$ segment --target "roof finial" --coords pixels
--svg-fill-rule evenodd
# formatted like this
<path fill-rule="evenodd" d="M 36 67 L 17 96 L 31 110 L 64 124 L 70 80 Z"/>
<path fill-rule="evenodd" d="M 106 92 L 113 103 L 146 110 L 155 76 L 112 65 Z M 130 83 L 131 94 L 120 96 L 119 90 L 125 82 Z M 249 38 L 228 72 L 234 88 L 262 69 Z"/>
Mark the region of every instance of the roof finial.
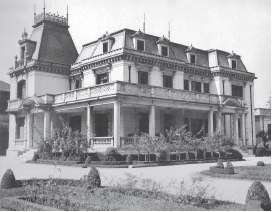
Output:
<path fill-rule="evenodd" d="M 36 5 L 34 5 L 34 17 L 36 14 Z"/>
<path fill-rule="evenodd" d="M 144 14 L 144 18 L 143 29 L 143 33 L 145 33 L 145 12 Z"/>
<path fill-rule="evenodd" d="M 67 7 L 67 15 L 66 13 L 67 19 L 67 26 L 68 24 L 68 4 Z"/>

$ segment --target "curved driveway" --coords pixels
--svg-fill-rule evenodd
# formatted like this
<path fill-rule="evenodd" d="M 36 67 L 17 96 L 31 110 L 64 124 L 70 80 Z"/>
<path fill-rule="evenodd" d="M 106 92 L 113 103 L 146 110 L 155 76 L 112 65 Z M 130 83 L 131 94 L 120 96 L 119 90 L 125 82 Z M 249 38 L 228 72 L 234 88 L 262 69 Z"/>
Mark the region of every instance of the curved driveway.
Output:
<path fill-rule="evenodd" d="M 108 185 L 112 183 L 121 182 L 126 178 L 126 172 L 137 176 L 143 179 L 152 179 L 168 189 L 168 192 L 175 193 L 179 191 L 178 185 L 183 180 L 187 183 L 191 181 L 191 176 L 197 176 L 198 171 L 206 170 L 214 164 L 210 163 L 203 164 L 193 164 L 169 166 L 158 167 L 134 168 L 123 169 L 119 168 L 98 168 L 101 174 L 102 185 Z M 26 179 L 35 177 L 40 178 L 46 178 L 53 175 L 57 177 L 73 179 L 79 179 L 84 175 L 88 173 L 89 168 L 86 169 L 78 167 L 58 166 L 54 169 L 54 165 L 30 164 L 24 163 L 26 159 L 21 158 L 5 157 L 1 156 L 0 159 L 0 175 L 1 179 L 7 169 L 11 168 L 15 175 L 16 179 Z M 204 186 L 208 185 L 212 188 L 214 188 L 216 199 L 230 200 L 239 203 L 245 203 L 246 194 L 253 180 L 243 180 L 229 179 L 209 178 L 205 177 L 203 183 Z M 256 158 L 254 157 L 245 157 L 246 161 L 237 162 L 233 162 L 233 166 L 252 165 L 256 165 L 257 161 L 263 161 L 267 164 L 271 164 L 271 157 Z M 263 183 L 271 197 L 271 182 L 265 181 Z"/>

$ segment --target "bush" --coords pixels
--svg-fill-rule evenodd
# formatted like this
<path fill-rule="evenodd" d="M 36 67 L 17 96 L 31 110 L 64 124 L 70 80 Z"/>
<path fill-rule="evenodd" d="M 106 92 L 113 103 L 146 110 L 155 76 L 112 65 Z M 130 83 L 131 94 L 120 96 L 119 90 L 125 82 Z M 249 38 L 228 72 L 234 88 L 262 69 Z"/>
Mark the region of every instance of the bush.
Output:
<path fill-rule="evenodd" d="M 133 163 L 133 162 L 131 154 L 130 154 L 126 157 L 126 161 L 128 165 L 134 164 Z"/>
<path fill-rule="evenodd" d="M 120 153 L 119 153 L 117 148 L 113 147 L 108 147 L 105 151 L 104 156 L 104 160 L 107 161 L 118 161 L 122 158 L 121 157 Z"/>
<path fill-rule="evenodd" d="M 85 161 L 85 164 L 91 164 L 91 160 L 92 161 L 90 156 L 88 156 Z"/>
<path fill-rule="evenodd" d="M 271 211 L 271 201 L 269 195 L 264 186 L 260 181 L 254 181 L 252 185 L 250 187 L 247 194 L 246 201 L 246 205 L 249 201 L 256 200 L 257 200 L 261 202 L 261 208 L 267 211 Z"/>
<path fill-rule="evenodd" d="M 159 161 L 166 161 L 167 159 L 167 152 L 164 150 L 162 150 L 159 155 Z"/>
<path fill-rule="evenodd" d="M 33 161 L 37 161 L 38 158 L 39 160 L 39 155 L 36 153 L 35 153 L 32 159 Z"/>
<path fill-rule="evenodd" d="M 261 157 L 264 156 L 264 151 L 266 150 L 262 149 L 258 149 L 257 147 L 256 152 L 255 156 L 257 157 Z"/>
<path fill-rule="evenodd" d="M 86 181 L 88 188 L 94 188 L 98 187 L 97 188 L 101 187 L 101 182 L 100 175 L 98 171 L 95 167 L 91 167 L 91 169 L 87 176 Z"/>
<path fill-rule="evenodd" d="M 226 168 L 228 169 L 232 167 L 233 167 L 232 163 L 228 160 L 226 164 Z"/>
<path fill-rule="evenodd" d="M 8 169 L 3 176 L 1 182 L 1 189 L 8 189 L 17 187 L 15 177 L 11 169 Z"/>
<path fill-rule="evenodd" d="M 231 154 L 232 158 L 242 160 L 243 159 L 243 155 L 237 150 L 235 149 L 231 149 L 227 151 L 233 153 Z"/>
<path fill-rule="evenodd" d="M 224 165 L 222 160 L 218 160 L 217 163 L 217 167 L 220 168 L 224 169 Z"/>
<path fill-rule="evenodd" d="M 264 166 L 265 165 L 263 161 L 258 161 L 257 164 L 257 166 Z"/>
<path fill-rule="evenodd" d="M 227 169 L 216 167 L 218 166 L 211 166 L 213 167 L 209 167 L 209 171 L 213 173 L 224 174 L 234 174 L 234 168 L 232 167 Z"/>
<path fill-rule="evenodd" d="M 257 149 L 265 149 L 265 147 L 262 141 L 261 143 L 257 144 Z"/>

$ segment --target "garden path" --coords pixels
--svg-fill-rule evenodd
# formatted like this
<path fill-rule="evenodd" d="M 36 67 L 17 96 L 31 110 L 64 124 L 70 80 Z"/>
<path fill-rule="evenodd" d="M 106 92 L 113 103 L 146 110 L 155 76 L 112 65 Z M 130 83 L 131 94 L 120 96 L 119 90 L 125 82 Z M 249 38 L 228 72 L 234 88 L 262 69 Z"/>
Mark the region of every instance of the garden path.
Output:
<path fill-rule="evenodd" d="M 208 170 L 210 166 L 215 165 L 211 163 L 205 163 L 203 164 L 193 164 L 169 166 L 155 167 L 120 169 L 122 168 L 97 168 L 101 174 L 102 184 L 106 186 L 112 183 L 123 182 L 125 178 L 125 173 L 129 173 L 137 176 L 143 179 L 151 179 L 159 183 L 167 189 L 171 193 L 177 193 L 179 190 L 179 183 L 184 180 L 186 183 L 191 181 L 191 177 L 197 175 L 197 173 L 203 170 Z M 1 179 L 7 169 L 10 168 L 14 172 L 16 179 L 26 179 L 35 177 L 40 178 L 47 178 L 51 175 L 55 175 L 57 177 L 72 179 L 79 179 L 89 172 L 89 168 L 86 169 L 77 167 L 62 166 L 58 166 L 54 169 L 54 165 L 32 164 L 25 163 L 26 159 L 16 157 L 8 157 L 0 156 L 0 175 Z M 203 183 L 204 186 L 208 185 L 216 189 L 215 197 L 218 199 L 235 201 L 235 202 L 244 204 L 247 192 L 253 180 L 222 179 L 218 178 L 209 178 L 205 177 Z M 253 157 L 247 157 L 245 161 L 232 162 L 234 166 L 252 165 L 256 165 L 257 161 L 263 161 L 267 164 L 271 164 L 271 157 L 265 157 L 261 158 Z M 266 181 L 262 181 L 270 196 L 271 196 L 271 182 Z"/>

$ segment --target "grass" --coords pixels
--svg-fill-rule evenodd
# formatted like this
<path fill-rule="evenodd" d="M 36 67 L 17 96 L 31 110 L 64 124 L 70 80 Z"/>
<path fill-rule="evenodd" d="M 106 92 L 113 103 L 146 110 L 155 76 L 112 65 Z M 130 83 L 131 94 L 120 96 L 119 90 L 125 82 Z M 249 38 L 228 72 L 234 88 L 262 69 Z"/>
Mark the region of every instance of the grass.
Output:
<path fill-rule="evenodd" d="M 271 181 L 271 164 L 268 164 L 264 166 L 242 166 L 234 167 L 234 170 L 235 174 L 231 175 L 221 174 L 217 173 L 213 173 L 207 170 L 199 172 L 203 175 L 210 176 L 210 177 L 227 178 L 233 178 L 240 179 L 245 180 L 243 179 L 256 180 L 260 180 Z"/>

